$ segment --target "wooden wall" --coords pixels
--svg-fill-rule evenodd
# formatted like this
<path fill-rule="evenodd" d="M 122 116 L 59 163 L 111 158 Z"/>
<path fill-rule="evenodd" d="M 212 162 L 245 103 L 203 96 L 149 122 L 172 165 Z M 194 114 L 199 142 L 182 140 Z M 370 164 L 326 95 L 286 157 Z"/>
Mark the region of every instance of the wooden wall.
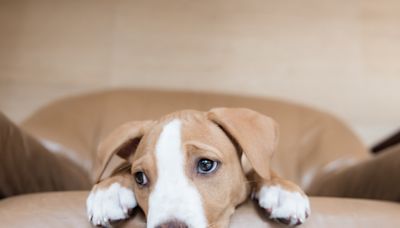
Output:
<path fill-rule="evenodd" d="M 158 1 L 144 0 L 126 1 L 94 0 L 90 1 L 50 0 L 0 0 L 0 108 L 15 121 L 20 121 L 43 104 L 66 95 L 113 87 L 143 87 L 211 91 L 276 97 L 304 103 L 332 112 L 346 120 L 369 145 L 385 135 L 400 127 L 400 1 L 394 0 L 279 0 L 204 0 L 200 1 L 178 0 Z"/>

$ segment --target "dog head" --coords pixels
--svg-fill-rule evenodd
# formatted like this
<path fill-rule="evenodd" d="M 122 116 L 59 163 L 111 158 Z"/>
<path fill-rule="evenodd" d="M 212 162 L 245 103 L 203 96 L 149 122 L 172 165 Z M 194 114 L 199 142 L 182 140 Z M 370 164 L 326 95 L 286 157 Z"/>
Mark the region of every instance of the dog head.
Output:
<path fill-rule="evenodd" d="M 115 154 L 127 160 L 131 165 L 131 177 L 135 180 L 134 191 L 138 204 L 146 215 L 148 227 L 226 227 L 229 223 L 229 218 L 234 211 L 235 207 L 246 199 L 251 191 L 245 175 L 253 169 L 260 177 L 270 178 L 270 162 L 278 137 L 276 124 L 272 119 L 249 109 L 237 108 L 217 108 L 206 112 L 187 110 L 181 111 L 167 115 L 156 121 L 130 122 L 123 125 L 111 133 L 101 144 L 99 148 L 97 171 L 99 180 L 111 157 Z"/>

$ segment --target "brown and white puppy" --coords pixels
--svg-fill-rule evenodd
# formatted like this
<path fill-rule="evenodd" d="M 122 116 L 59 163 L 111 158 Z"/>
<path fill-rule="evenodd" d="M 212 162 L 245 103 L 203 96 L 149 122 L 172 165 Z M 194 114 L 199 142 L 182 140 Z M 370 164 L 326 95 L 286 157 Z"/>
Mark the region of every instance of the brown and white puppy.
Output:
<path fill-rule="evenodd" d="M 129 210 L 138 206 L 145 212 L 148 227 L 191 227 L 195 228 L 214 227 L 228 227 L 230 218 L 236 207 L 251 194 L 261 208 L 263 208 L 266 216 L 292 225 L 302 224 L 310 213 L 309 199 L 298 186 L 277 176 L 270 168 L 270 162 L 278 140 L 278 131 L 276 123 L 270 118 L 254 111 L 242 108 L 218 108 L 205 112 L 187 110 L 176 112 L 163 117 L 157 121 L 131 122 L 124 124 L 109 135 L 101 144 L 99 148 L 98 175 L 99 181 L 112 155 L 117 154 L 129 162 L 129 168 L 121 170 L 112 176 L 97 183 L 93 188 L 87 200 L 87 213 L 92 224 L 107 226 L 111 221 L 129 218 Z"/>

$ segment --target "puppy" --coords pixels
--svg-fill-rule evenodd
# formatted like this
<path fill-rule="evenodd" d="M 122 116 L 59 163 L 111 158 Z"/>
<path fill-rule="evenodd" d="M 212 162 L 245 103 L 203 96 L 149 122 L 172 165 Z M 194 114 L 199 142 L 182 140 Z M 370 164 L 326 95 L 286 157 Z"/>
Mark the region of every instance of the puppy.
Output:
<path fill-rule="evenodd" d="M 93 225 L 109 226 L 111 221 L 129 218 L 129 210 L 138 206 L 144 211 L 148 228 L 163 227 L 191 227 L 195 228 L 216 227 L 228 227 L 230 217 L 234 212 L 236 207 L 251 195 L 267 217 L 291 225 L 298 225 L 304 222 L 310 213 L 309 200 L 302 190 L 295 184 L 276 175 L 270 168 L 270 162 L 278 140 L 278 125 L 270 118 L 254 111 L 242 108 L 216 108 L 206 112 L 184 110 L 167 115 L 156 121 L 130 122 L 121 126 L 114 131 L 100 144 L 97 165 L 97 183 L 93 188 L 87 200 L 87 211 L 89 219 Z M 105 168 L 115 153 L 129 163 L 106 179 L 101 179 Z"/>

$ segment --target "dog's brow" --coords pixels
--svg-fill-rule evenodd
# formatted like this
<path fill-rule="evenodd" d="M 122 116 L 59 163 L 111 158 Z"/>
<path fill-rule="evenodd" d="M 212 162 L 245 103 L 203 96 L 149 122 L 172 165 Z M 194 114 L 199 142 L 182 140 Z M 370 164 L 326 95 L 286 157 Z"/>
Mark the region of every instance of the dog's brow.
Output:
<path fill-rule="evenodd" d="M 187 142 L 183 144 L 186 146 L 193 146 L 203 150 L 208 151 L 213 153 L 220 158 L 224 157 L 223 156 L 222 152 L 216 148 L 212 146 L 198 141 L 192 140 Z"/>
<path fill-rule="evenodd" d="M 133 159 L 131 166 L 131 170 L 136 170 L 141 167 L 144 165 L 142 164 L 148 164 L 150 160 L 149 154 L 147 154 L 145 155 L 135 159 L 134 161 Z"/>

